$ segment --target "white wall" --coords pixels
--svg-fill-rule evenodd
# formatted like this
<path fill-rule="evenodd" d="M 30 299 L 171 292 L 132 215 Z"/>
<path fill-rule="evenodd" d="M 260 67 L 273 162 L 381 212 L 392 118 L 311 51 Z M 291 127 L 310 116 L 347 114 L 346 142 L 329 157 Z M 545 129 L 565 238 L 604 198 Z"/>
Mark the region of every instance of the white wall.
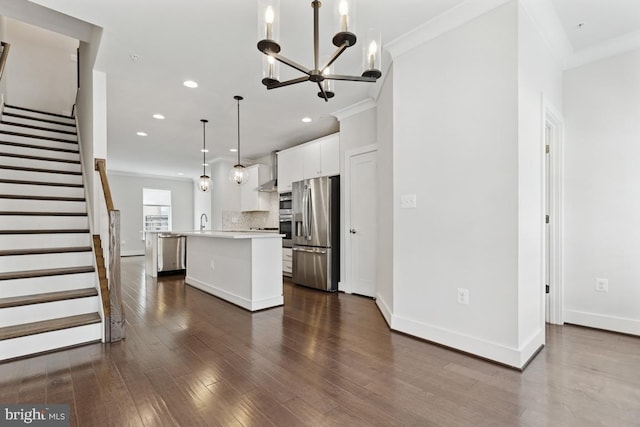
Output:
<path fill-rule="evenodd" d="M 376 269 L 377 291 L 376 303 L 387 321 L 390 325 L 394 304 L 394 294 L 393 290 L 394 280 L 394 222 L 394 181 L 393 110 L 394 106 L 393 99 L 394 72 L 393 67 L 389 67 L 388 72 L 384 78 L 377 102 L 377 132 L 378 150 L 377 161 L 378 173 L 377 177 L 378 185 L 378 221 L 379 225 Z"/>
<path fill-rule="evenodd" d="M 44 29 L 12 19 L 6 18 L 6 39 L 11 45 L 10 53 L 5 70 L 5 76 L 10 82 L 7 87 L 6 102 L 14 105 L 42 110 L 52 113 L 70 115 L 75 99 L 77 84 L 77 62 L 71 61 L 71 55 L 76 53 L 78 46 L 78 40 Z"/>
<path fill-rule="evenodd" d="M 231 169 L 236 162 L 231 159 L 216 159 L 211 163 L 211 177 L 213 181 L 211 192 L 211 216 L 210 221 L 212 230 L 218 230 L 223 228 L 222 216 L 222 212 L 227 211 L 240 211 L 240 187 L 236 184 L 230 181 L 228 177 Z"/>
<path fill-rule="evenodd" d="M 520 5 L 518 23 L 518 228 L 518 325 L 519 347 L 528 349 L 522 353 L 525 359 L 544 343 L 544 287 L 545 283 L 543 266 L 544 242 L 544 173 L 543 102 L 558 111 L 562 109 L 562 72 L 526 10 Z M 557 147 L 553 147 L 554 153 Z"/>
<path fill-rule="evenodd" d="M 207 192 L 203 192 L 199 190 L 198 183 L 199 180 L 193 180 L 193 196 L 194 200 L 193 219 L 193 229 L 200 229 L 201 219 L 201 215 L 205 214 L 207 219 L 202 222 L 205 230 L 211 230 L 211 212 L 212 202 L 211 189 Z"/>
<path fill-rule="evenodd" d="M 564 75 L 565 161 L 566 196 L 565 203 L 565 322 L 578 324 L 640 335 L 640 178 L 639 160 L 640 156 L 640 49 L 567 71 Z M 596 277 L 609 279 L 609 293 L 595 292 Z"/>
<path fill-rule="evenodd" d="M 193 229 L 193 211 L 194 207 L 193 190 L 193 181 L 189 179 L 170 179 L 162 177 L 153 177 L 121 174 L 116 172 L 108 172 L 115 208 L 121 211 L 121 252 L 123 256 L 144 254 L 144 242 L 141 234 L 143 218 L 143 188 L 166 190 L 171 191 L 172 205 L 172 219 L 171 230 L 176 231 Z"/>
<path fill-rule="evenodd" d="M 517 29 L 518 9 L 516 1 L 495 9 L 394 59 L 393 104 L 394 243 L 393 328 L 511 365 L 520 366 L 518 327 L 518 188 L 517 104 L 518 86 Z M 399 196 L 414 193 L 417 197 L 417 209 L 399 209 Z M 467 288 L 470 294 L 470 305 L 457 304 L 457 288 Z"/>

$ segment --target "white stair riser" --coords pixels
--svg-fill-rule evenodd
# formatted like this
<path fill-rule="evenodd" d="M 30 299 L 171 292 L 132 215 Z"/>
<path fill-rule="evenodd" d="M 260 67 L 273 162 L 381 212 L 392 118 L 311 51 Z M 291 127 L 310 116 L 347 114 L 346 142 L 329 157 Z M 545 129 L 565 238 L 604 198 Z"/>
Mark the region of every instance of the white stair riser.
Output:
<path fill-rule="evenodd" d="M 91 237 L 89 233 L 62 233 L 60 234 L 30 234 L 18 235 L 14 234 L 4 235 L 0 235 L 0 250 L 20 249 L 41 248 L 66 247 L 92 246 Z"/>
<path fill-rule="evenodd" d="M 93 297 L 81 298 L 52 302 L 0 309 L 0 327 L 10 326 L 28 323 L 49 320 L 69 316 L 85 314 L 99 311 L 100 307 L 100 301 L 98 296 Z"/>
<path fill-rule="evenodd" d="M 101 323 L 98 323 L 79 327 L 66 329 L 12 339 L 2 341 L 0 348 L 0 360 L 5 360 L 56 349 L 68 347 L 97 340 L 102 340 L 102 333 L 103 327 Z"/>
<path fill-rule="evenodd" d="M 55 229 L 88 229 L 89 225 L 87 216 L 36 216 L 2 215 L 0 218 L 2 230 L 17 230 L 34 229 L 38 230 Z"/>
<path fill-rule="evenodd" d="M 20 255 L 0 256 L 0 271 L 5 272 L 15 272 L 33 270 L 89 266 L 93 265 L 94 257 L 92 252 L 76 252 L 74 253 L 40 254 L 28 255 Z"/>
<path fill-rule="evenodd" d="M 0 123 L 0 132 L 4 131 L 9 132 L 15 132 L 29 135 L 33 135 L 44 138 L 54 138 L 67 140 L 72 141 L 77 141 L 77 136 L 72 134 L 62 133 L 64 132 L 50 131 L 30 128 L 8 124 Z"/>
<path fill-rule="evenodd" d="M 6 183 L 0 182 L 0 194 L 24 195 L 35 196 L 75 197 L 84 197 L 84 189 L 81 187 L 71 187 L 59 186 L 41 185 L 19 184 Z"/>
<path fill-rule="evenodd" d="M 49 139 L 35 138 L 23 136 L 4 134 L 0 134 L 0 140 L 4 141 L 13 142 L 17 142 L 32 145 L 36 145 L 55 148 L 69 149 L 77 151 L 78 149 L 78 144 L 74 142 L 54 141 Z"/>
<path fill-rule="evenodd" d="M 81 165 L 76 163 L 59 162 L 54 160 L 50 161 L 48 160 L 37 160 L 25 158 L 8 157 L 4 156 L 0 152 L 0 164 L 5 165 L 28 168 L 49 169 L 58 171 L 81 172 Z"/>
<path fill-rule="evenodd" d="M 17 279 L 0 281 L 0 294 L 3 297 L 12 297 L 38 294 L 42 293 L 55 292 L 86 288 L 94 286 L 98 281 L 96 272 L 87 273 L 75 274 Z"/>
<path fill-rule="evenodd" d="M 50 212 L 86 212 L 86 202 L 47 200 L 19 199 L 0 199 L 0 204 L 2 205 L 2 209 L 9 211 L 35 211 L 39 212 L 43 211 Z"/>
<path fill-rule="evenodd" d="M 19 170 L 6 169 L 0 168 L 0 177 L 4 179 L 22 180 L 29 181 L 41 181 L 46 182 L 59 183 L 82 184 L 82 175 L 66 174 L 42 172 L 38 172 Z"/>
<path fill-rule="evenodd" d="M 0 152 L 5 153 L 17 154 L 24 155 L 44 157 L 48 158 L 70 160 L 79 161 L 80 157 L 78 152 L 73 153 L 48 150 L 44 148 L 35 148 L 16 146 L 5 144 L 0 143 Z"/>
<path fill-rule="evenodd" d="M 62 124 L 52 123 L 47 121 L 27 119 L 19 117 L 15 117 L 11 116 L 3 115 L 2 120 L 8 124 L 11 123 L 15 123 L 22 124 L 30 126 L 46 128 L 52 130 L 58 130 L 75 132 L 76 130 L 75 126 L 71 126 Z"/>
<path fill-rule="evenodd" d="M 26 116 L 53 120 L 64 123 L 75 124 L 75 119 L 73 118 L 62 117 L 51 115 L 50 114 L 33 112 L 15 108 L 5 106 L 3 110 L 5 112 L 9 112 Z"/>

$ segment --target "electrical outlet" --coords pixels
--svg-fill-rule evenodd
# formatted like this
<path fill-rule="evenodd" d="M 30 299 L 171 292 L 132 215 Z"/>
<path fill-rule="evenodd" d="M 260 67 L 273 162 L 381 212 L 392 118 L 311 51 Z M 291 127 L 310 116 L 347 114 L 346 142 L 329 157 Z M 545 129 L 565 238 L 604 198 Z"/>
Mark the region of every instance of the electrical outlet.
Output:
<path fill-rule="evenodd" d="M 469 290 L 464 288 L 457 288 L 457 301 L 459 304 L 468 305 L 469 303 Z"/>
<path fill-rule="evenodd" d="M 406 195 L 401 195 L 400 207 L 404 209 L 412 208 L 416 208 L 417 204 L 417 199 L 415 194 L 410 194 Z"/>
<path fill-rule="evenodd" d="M 596 291 L 601 292 L 608 292 L 609 289 L 608 284 L 608 279 L 602 278 L 596 278 L 595 289 Z"/>

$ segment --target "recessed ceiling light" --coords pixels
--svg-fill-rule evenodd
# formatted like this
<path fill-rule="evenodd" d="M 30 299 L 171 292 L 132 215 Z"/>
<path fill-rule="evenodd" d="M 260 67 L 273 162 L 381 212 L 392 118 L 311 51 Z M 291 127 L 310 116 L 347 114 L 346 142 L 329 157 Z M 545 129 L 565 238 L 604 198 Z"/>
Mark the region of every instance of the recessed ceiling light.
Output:
<path fill-rule="evenodd" d="M 200 151 L 204 153 L 208 153 L 210 151 L 207 149 L 201 149 Z"/>
<path fill-rule="evenodd" d="M 140 131 L 136 133 L 138 136 L 147 136 L 148 134 L 142 131 Z"/>
<path fill-rule="evenodd" d="M 184 86 L 188 87 L 189 88 L 197 88 L 198 86 L 198 85 L 195 81 L 189 80 L 183 82 Z"/>
<path fill-rule="evenodd" d="M 305 117 L 301 119 L 303 121 L 301 122 L 308 123 L 312 121 L 313 120 L 309 117 Z"/>
<path fill-rule="evenodd" d="M 160 120 L 161 120 L 165 119 L 165 116 L 161 114 L 155 114 L 154 113 L 153 118 Z"/>
<path fill-rule="evenodd" d="M 182 176 L 185 174 L 181 172 L 178 172 L 177 174 L 178 176 Z"/>
<path fill-rule="evenodd" d="M 237 152 L 237 149 L 233 148 L 229 149 L 230 152 Z"/>
<path fill-rule="evenodd" d="M 210 165 L 207 163 L 203 163 L 202 166 L 206 166 L 205 167 Z"/>

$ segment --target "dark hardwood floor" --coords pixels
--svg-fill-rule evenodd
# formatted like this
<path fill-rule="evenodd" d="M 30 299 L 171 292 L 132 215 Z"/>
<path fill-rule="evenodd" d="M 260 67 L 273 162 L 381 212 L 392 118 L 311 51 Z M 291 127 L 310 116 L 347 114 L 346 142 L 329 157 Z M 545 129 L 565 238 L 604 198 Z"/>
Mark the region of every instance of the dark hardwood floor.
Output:
<path fill-rule="evenodd" d="M 72 426 L 429 426 L 640 426 L 640 338 L 571 326 L 548 326 L 546 347 L 522 373 L 389 331 L 373 300 L 345 294 L 328 294 L 285 284 L 285 306 L 252 314 L 184 284 L 181 277 L 164 276 L 157 281 L 144 275 L 142 257 L 124 258 L 122 264 L 127 325 L 127 340 L 111 345 L 95 344 L 41 356 L 0 364 L 0 403 L 69 403 Z"/>

